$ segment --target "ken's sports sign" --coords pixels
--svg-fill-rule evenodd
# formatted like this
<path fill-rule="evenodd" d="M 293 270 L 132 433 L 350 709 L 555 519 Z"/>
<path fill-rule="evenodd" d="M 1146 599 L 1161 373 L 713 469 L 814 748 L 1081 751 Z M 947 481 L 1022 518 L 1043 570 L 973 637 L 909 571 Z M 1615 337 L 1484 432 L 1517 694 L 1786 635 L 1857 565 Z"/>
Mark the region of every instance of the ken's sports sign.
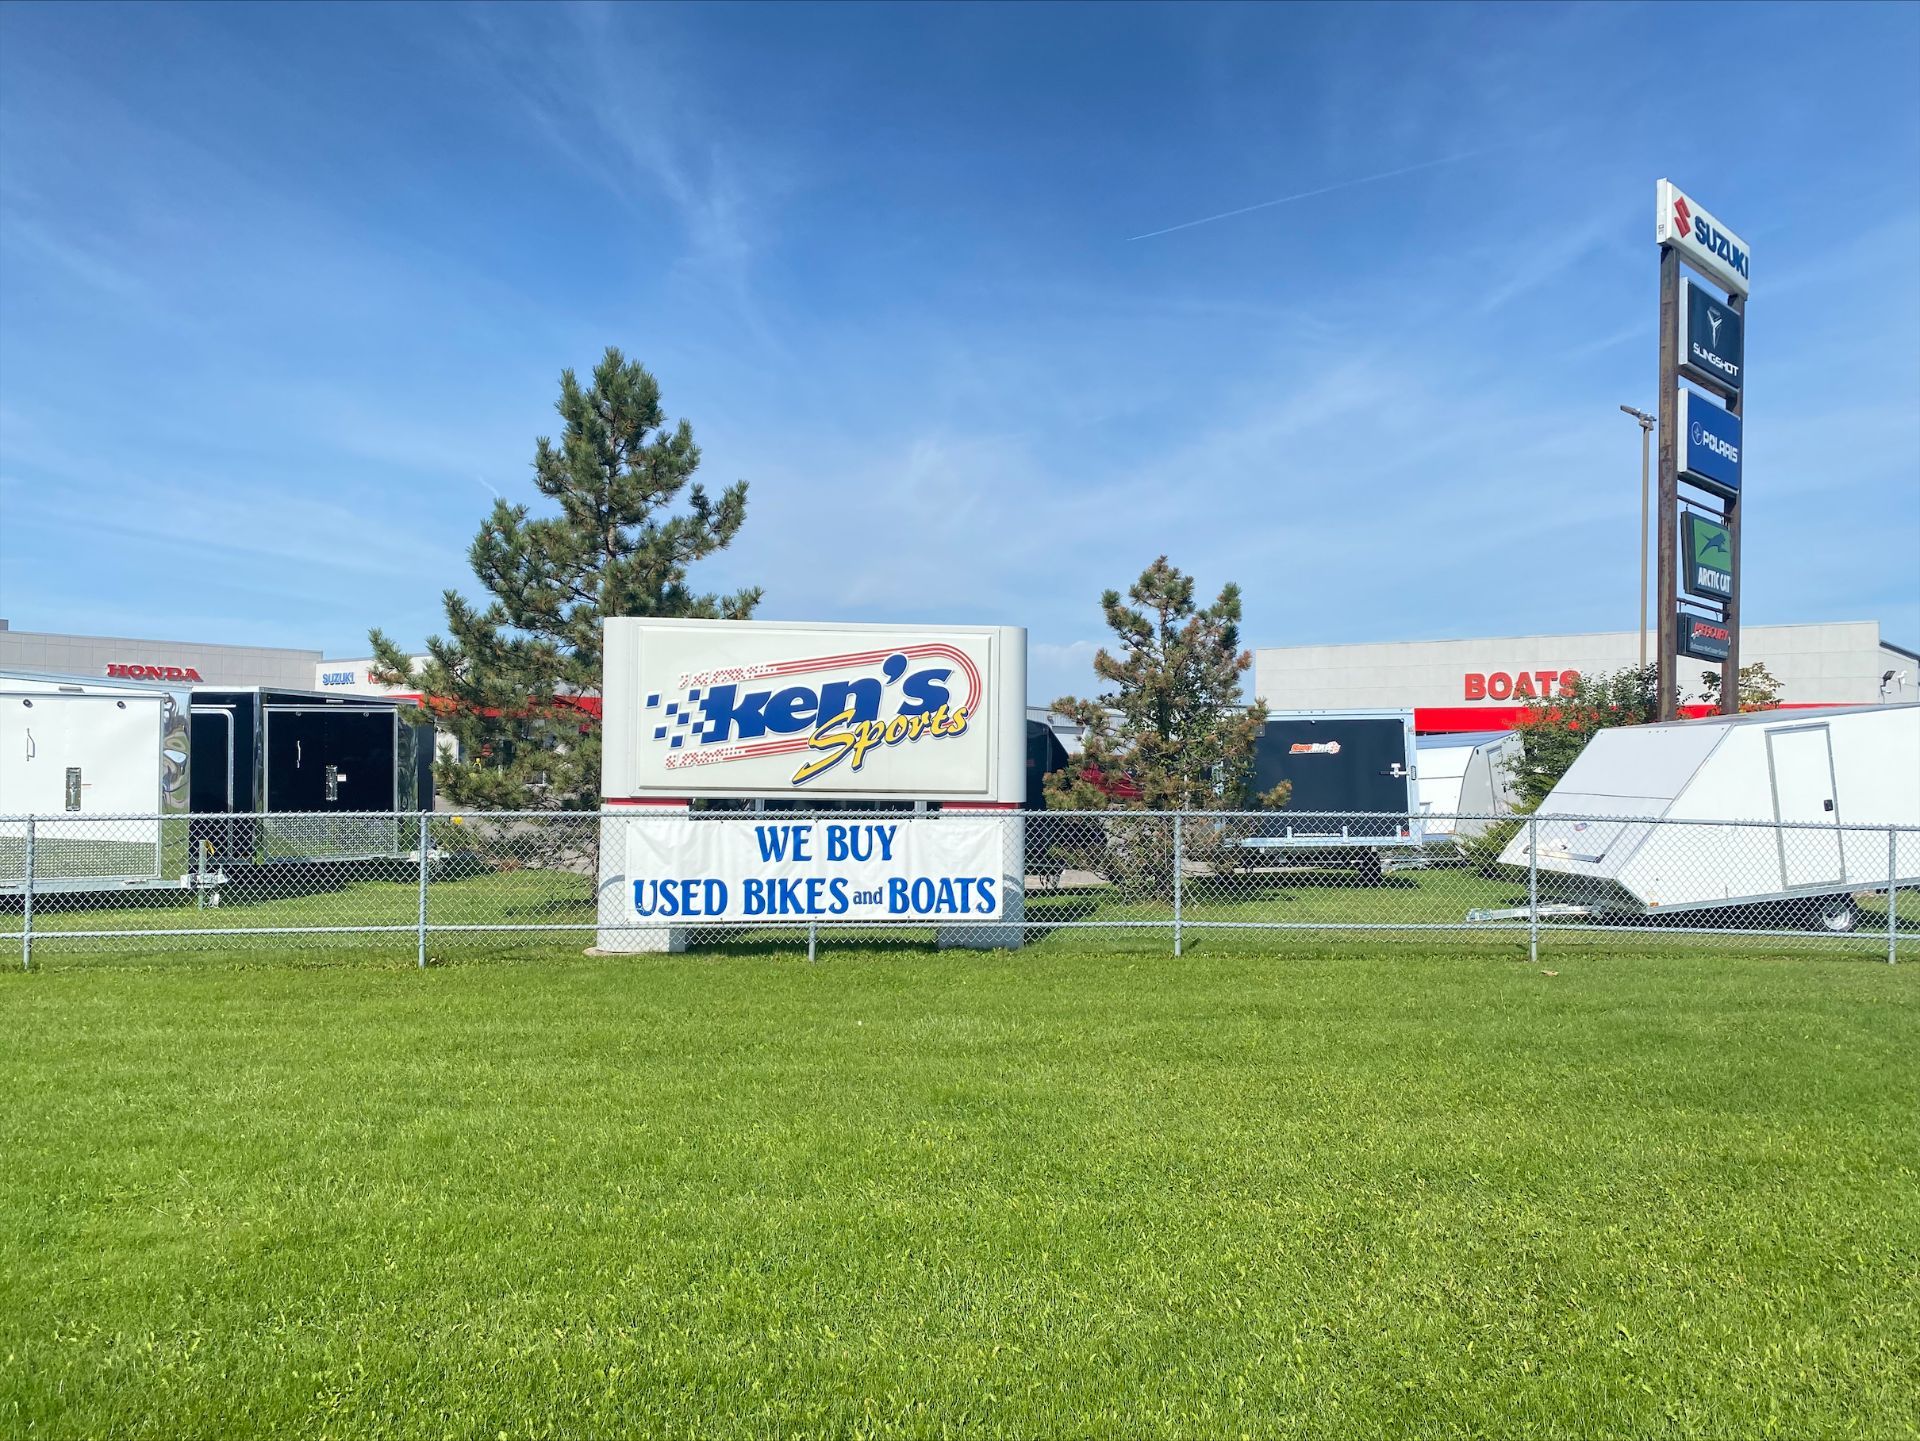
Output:
<path fill-rule="evenodd" d="M 602 795 L 612 804 L 626 799 L 716 797 L 820 799 L 851 797 L 1012 802 L 1025 795 L 1025 632 L 1007 627 L 929 627 L 618 619 L 606 621 Z"/>

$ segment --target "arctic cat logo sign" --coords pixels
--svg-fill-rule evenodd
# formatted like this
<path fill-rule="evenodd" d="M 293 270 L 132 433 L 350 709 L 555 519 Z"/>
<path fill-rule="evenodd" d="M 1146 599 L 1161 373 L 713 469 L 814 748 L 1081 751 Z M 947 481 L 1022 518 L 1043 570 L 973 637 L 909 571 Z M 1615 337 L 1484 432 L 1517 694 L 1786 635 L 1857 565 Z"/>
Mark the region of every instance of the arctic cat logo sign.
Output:
<path fill-rule="evenodd" d="M 1730 533 L 1726 525 L 1689 511 L 1684 518 L 1690 564 L 1683 573 L 1683 581 L 1688 592 L 1695 596 L 1715 601 L 1724 601 L 1732 595 L 1733 585 Z"/>
<path fill-rule="evenodd" d="M 1342 748 L 1338 741 L 1317 743 L 1293 743 L 1290 748 L 1290 755 L 1339 755 Z"/>
<path fill-rule="evenodd" d="M 1750 256 L 1744 243 L 1703 208 L 1667 180 L 1658 181 L 1656 209 L 1656 239 L 1661 244 L 1675 246 L 1686 260 L 1737 294 L 1747 294 L 1749 286 Z"/>
<path fill-rule="evenodd" d="M 644 700 L 645 739 L 666 751 L 665 769 L 674 770 L 768 756 L 791 756 L 796 763 L 789 782 L 798 788 L 840 767 L 859 773 L 875 752 L 895 747 L 935 744 L 966 734 L 984 693 L 980 669 L 964 650 L 943 642 L 684 673 L 678 692 L 649 692 Z"/>
<path fill-rule="evenodd" d="M 196 669 L 189 667 L 161 666 L 138 664 L 109 663 L 105 668 L 105 674 L 109 677 L 151 680 L 199 682 L 203 679 Z"/>

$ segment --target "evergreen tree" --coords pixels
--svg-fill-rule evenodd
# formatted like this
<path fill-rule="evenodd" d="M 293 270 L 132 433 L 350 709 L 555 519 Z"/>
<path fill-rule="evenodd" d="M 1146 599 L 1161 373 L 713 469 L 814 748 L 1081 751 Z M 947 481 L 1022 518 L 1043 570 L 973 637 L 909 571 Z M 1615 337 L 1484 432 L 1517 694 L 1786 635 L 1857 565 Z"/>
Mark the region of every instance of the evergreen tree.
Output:
<path fill-rule="evenodd" d="M 1286 803 L 1285 784 L 1261 798 L 1247 796 L 1255 750 L 1268 714 L 1263 703 L 1243 706 L 1240 682 L 1252 659 L 1239 645 L 1240 599 L 1237 585 L 1228 583 L 1211 607 L 1196 607 L 1193 580 L 1160 556 L 1133 583 L 1125 603 L 1115 590 L 1101 596 L 1105 618 L 1120 642 L 1120 655 L 1098 651 L 1093 668 L 1113 688 L 1093 700 L 1066 697 L 1053 702 L 1052 710 L 1083 727 L 1082 751 L 1073 764 L 1046 777 L 1046 798 L 1050 810 L 1220 811 Z M 1128 821 L 1039 821 L 1049 860 L 1108 876 L 1125 892 L 1169 895 L 1176 868 L 1174 822 L 1163 816 L 1144 816 Z M 1232 867 L 1245 823 L 1224 821 L 1204 826 L 1184 825 L 1180 853 L 1187 869 Z"/>
<path fill-rule="evenodd" d="M 757 588 L 726 596 L 699 593 L 689 586 L 689 567 L 731 543 L 745 516 L 747 484 L 738 481 L 714 500 L 693 477 L 701 456 L 685 419 L 669 429 L 654 376 L 610 347 L 583 388 L 570 368 L 561 375 L 561 440 L 536 440 L 534 482 L 560 513 L 533 519 L 527 506 L 497 501 L 468 551 L 474 573 L 491 599 L 478 608 L 452 589 L 444 593 L 448 635 L 431 639 L 420 671 L 381 630 L 372 631 L 376 680 L 422 690 L 438 722 L 459 741 L 459 759 L 436 766 L 437 789 L 459 805 L 495 809 L 584 809 L 598 806 L 601 737 L 597 709 L 581 704 L 601 695 L 603 619 L 614 616 L 748 618 L 761 595 Z"/>
<path fill-rule="evenodd" d="M 1082 752 L 1076 763 L 1047 777 L 1048 803 L 1054 809 L 1099 809 L 1119 804 L 1154 810 L 1238 809 L 1246 805 L 1255 747 L 1267 718 L 1264 703 L 1243 706 L 1240 680 L 1251 664 L 1251 654 L 1239 647 L 1240 597 L 1237 585 L 1227 584 L 1211 607 L 1196 608 L 1193 580 L 1160 556 L 1133 583 L 1125 603 L 1117 591 L 1105 591 L 1101 602 L 1106 621 L 1120 640 L 1119 656 L 1103 649 L 1094 657 L 1094 673 L 1114 687 L 1096 699 L 1061 698 L 1051 709 L 1084 728 Z"/>

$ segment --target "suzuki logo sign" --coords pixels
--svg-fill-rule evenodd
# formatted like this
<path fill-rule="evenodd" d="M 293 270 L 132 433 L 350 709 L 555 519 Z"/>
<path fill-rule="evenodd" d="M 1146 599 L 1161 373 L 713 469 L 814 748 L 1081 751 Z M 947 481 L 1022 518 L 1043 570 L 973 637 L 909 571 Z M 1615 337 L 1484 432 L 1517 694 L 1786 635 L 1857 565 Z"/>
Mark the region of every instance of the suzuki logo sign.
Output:
<path fill-rule="evenodd" d="M 1745 243 L 1668 180 L 1658 181 L 1656 209 L 1656 239 L 1661 245 L 1673 245 L 1688 264 L 1725 286 L 1730 292 L 1744 296 L 1749 291 L 1750 255 Z"/>

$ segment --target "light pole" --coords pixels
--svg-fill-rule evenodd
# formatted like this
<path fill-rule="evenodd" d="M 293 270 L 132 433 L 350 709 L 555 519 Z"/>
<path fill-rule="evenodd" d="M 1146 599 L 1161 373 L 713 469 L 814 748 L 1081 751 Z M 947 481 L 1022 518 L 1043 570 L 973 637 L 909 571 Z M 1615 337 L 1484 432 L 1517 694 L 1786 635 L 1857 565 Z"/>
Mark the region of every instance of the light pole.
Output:
<path fill-rule="evenodd" d="M 1649 518 L 1650 446 L 1652 433 L 1657 423 L 1656 417 L 1623 403 L 1619 409 L 1637 420 L 1642 430 L 1642 466 L 1640 548 L 1639 664 L 1643 673 L 1647 664 L 1647 559 Z"/>

